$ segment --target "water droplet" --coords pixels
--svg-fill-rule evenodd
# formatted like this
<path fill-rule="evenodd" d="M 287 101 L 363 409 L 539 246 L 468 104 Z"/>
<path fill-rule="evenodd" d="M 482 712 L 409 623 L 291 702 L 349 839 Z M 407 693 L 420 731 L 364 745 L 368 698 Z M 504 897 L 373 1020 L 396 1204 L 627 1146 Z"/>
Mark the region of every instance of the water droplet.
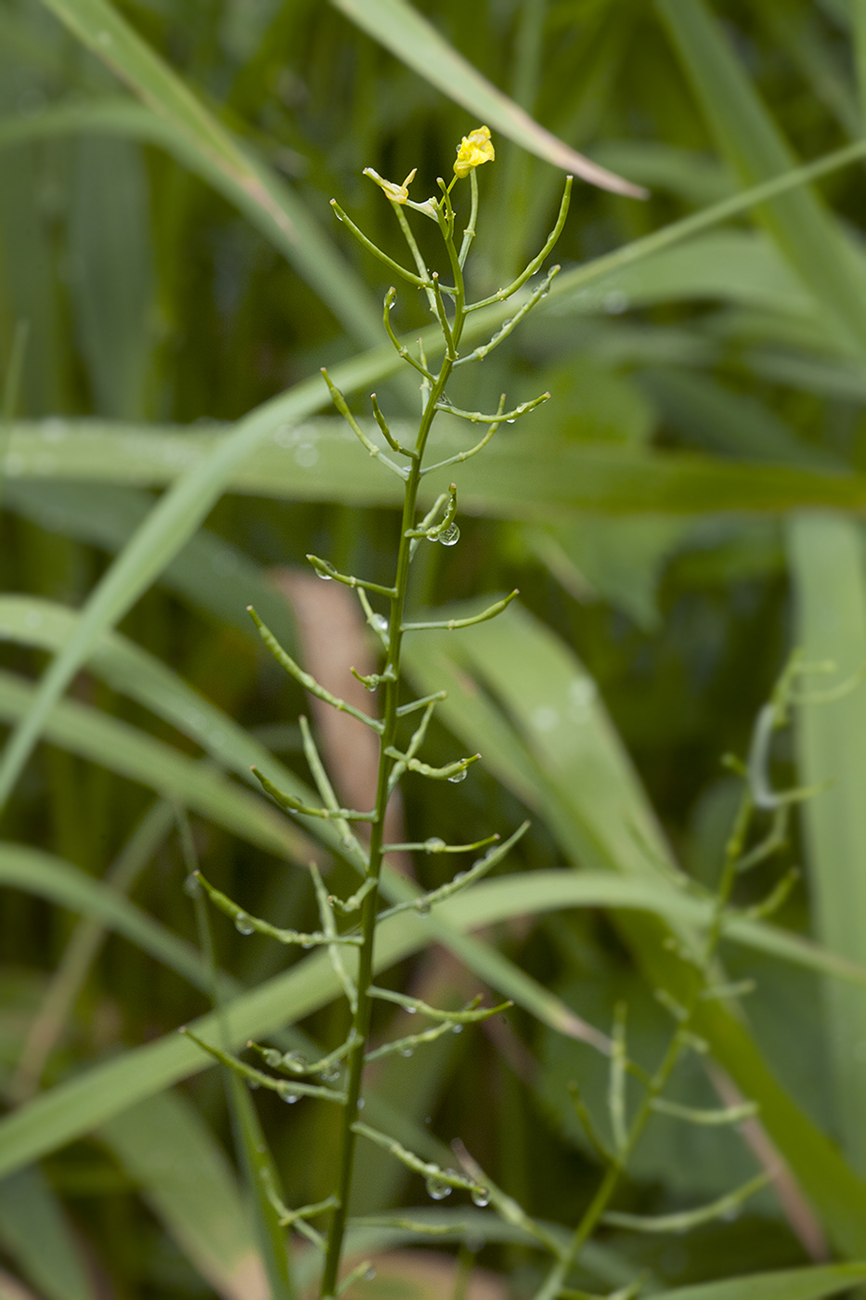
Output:
<path fill-rule="evenodd" d="M 413 1049 L 408 1047 L 400 1050 L 400 1055 L 405 1058 L 411 1058 L 413 1055 Z"/>
<path fill-rule="evenodd" d="M 413 1006 L 407 1006 L 403 1009 L 405 1009 L 406 1013 L 413 1015 L 417 1013 L 417 1007 Z"/>
<path fill-rule="evenodd" d="M 369 1281 L 373 1281 L 376 1277 L 376 1269 L 371 1266 L 366 1271 L 364 1275 L 364 1280 Z"/>
<path fill-rule="evenodd" d="M 452 523 L 438 535 L 437 541 L 442 545 L 450 547 L 454 545 L 459 541 L 460 535 L 460 530 L 456 523 Z"/>
<path fill-rule="evenodd" d="M 588 676 L 573 679 L 568 687 L 569 713 L 573 720 L 579 722 L 585 722 L 589 720 L 592 708 L 598 693 L 595 681 Z"/>
<path fill-rule="evenodd" d="M 535 728 L 540 731 L 549 732 L 555 729 L 558 725 L 560 720 L 558 711 L 554 708 L 549 706 L 540 706 L 533 711 L 531 720 Z"/>
<path fill-rule="evenodd" d="M 451 1032 L 454 1034 L 458 1034 L 462 1033 L 464 1027 L 462 1023 L 456 1023 L 452 1025 Z"/>
<path fill-rule="evenodd" d="M 337 220 L 341 222 L 343 221 L 343 217 L 339 212 L 335 210 L 334 215 L 335 215 Z"/>
<path fill-rule="evenodd" d="M 317 448 L 311 443 L 303 443 L 299 444 L 294 454 L 294 458 L 299 467 L 304 468 L 311 468 L 316 465 L 319 459 L 319 453 Z"/>
<path fill-rule="evenodd" d="M 314 946 L 312 940 L 305 936 L 300 940 L 300 947 L 305 950 L 309 950 Z"/>
<path fill-rule="evenodd" d="M 517 419 L 513 418 L 507 418 L 506 423 L 511 425 L 515 423 Z"/>
<path fill-rule="evenodd" d="M 388 620 L 383 616 L 379 614 L 374 614 L 371 620 L 373 625 L 378 631 L 387 632 L 389 627 Z"/>
<path fill-rule="evenodd" d="M 261 1086 L 260 1081 L 251 1077 L 246 1080 L 248 1086 L 250 1090 L 258 1090 Z"/>
<path fill-rule="evenodd" d="M 340 1077 L 340 1069 L 334 1068 L 322 1072 L 320 1076 L 324 1083 L 331 1083 L 339 1081 Z"/>
<path fill-rule="evenodd" d="M 357 1110 L 359 1111 L 363 1109 L 365 1105 L 365 1098 L 359 1098 L 357 1104 Z"/>
<path fill-rule="evenodd" d="M 316 568 L 315 570 L 316 574 L 321 580 L 328 581 L 332 581 L 332 575 L 320 569 Z"/>
<path fill-rule="evenodd" d="M 447 780 L 451 783 L 460 783 L 466 779 L 468 769 L 464 768 L 448 777 Z"/>
<path fill-rule="evenodd" d="M 201 897 L 203 891 L 198 877 L 195 872 L 188 874 L 184 882 L 184 892 L 191 898 L 196 898 Z"/>
<path fill-rule="evenodd" d="M 375 693 L 378 688 L 378 682 L 374 681 L 366 682 L 363 683 L 366 690 L 371 693 Z"/>
<path fill-rule="evenodd" d="M 443 1181 L 439 1178 L 432 1175 L 426 1178 L 425 1183 L 427 1192 L 431 1199 L 438 1201 L 443 1200 L 449 1196 L 452 1190 L 451 1186 Z"/>
<path fill-rule="evenodd" d="M 415 910 L 422 915 L 427 915 L 430 911 L 430 904 L 428 899 L 422 898 L 415 902 Z"/>
<path fill-rule="evenodd" d="M 53 443 L 62 441 L 66 436 L 67 430 L 63 421 L 55 418 L 50 418 L 43 421 L 41 425 L 41 429 L 42 437 L 47 441 Z"/>
<path fill-rule="evenodd" d="M 487 1188 L 480 1188 L 472 1190 L 471 1195 L 472 1202 L 479 1208 L 484 1208 L 488 1206 L 490 1202 L 490 1194 Z"/>
<path fill-rule="evenodd" d="M 273 435 L 273 440 L 275 444 L 283 448 L 289 448 L 296 440 L 295 430 L 292 425 L 285 424 L 277 427 Z"/>
<path fill-rule="evenodd" d="M 237 931 L 243 935 L 251 935 L 255 930 L 255 926 L 250 918 L 247 914 L 240 912 L 235 917 L 234 924 Z"/>
<path fill-rule="evenodd" d="M 283 1101 L 291 1105 L 295 1104 L 299 1099 L 299 1094 L 290 1087 L 283 1086 L 278 1090 L 278 1094 Z"/>
<path fill-rule="evenodd" d="M 439 837 L 431 837 L 424 842 L 424 851 L 429 854 L 442 852 L 446 847 L 446 842 Z"/>

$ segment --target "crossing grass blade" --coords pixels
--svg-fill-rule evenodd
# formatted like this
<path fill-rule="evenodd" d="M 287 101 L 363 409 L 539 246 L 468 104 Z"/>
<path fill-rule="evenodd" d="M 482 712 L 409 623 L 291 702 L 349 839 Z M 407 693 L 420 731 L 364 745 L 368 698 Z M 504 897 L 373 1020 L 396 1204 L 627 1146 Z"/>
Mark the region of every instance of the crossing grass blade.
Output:
<path fill-rule="evenodd" d="M 296 639 L 290 608 L 261 569 L 240 548 L 205 527 L 196 532 L 163 571 L 158 580 L 163 588 L 178 595 L 189 607 L 250 636 L 258 643 L 259 639 L 246 608 L 252 604 L 283 645 L 291 651 Z M 42 529 L 116 553 L 122 549 L 153 507 L 153 499 L 147 492 L 115 482 L 108 487 L 92 481 L 86 482 L 55 478 L 47 482 L 21 479 L 4 483 L 4 503 L 9 510 L 39 525 Z"/>
<path fill-rule="evenodd" d="M 294 860 L 308 848 L 305 838 L 290 822 L 254 792 L 233 782 L 207 764 L 187 757 L 174 748 L 121 721 L 75 701 L 61 701 L 49 714 L 44 733 L 47 740 L 176 801 L 261 849 L 283 859 Z M 0 719 L 12 724 L 28 714 L 35 694 L 29 683 L 13 674 L 0 673 Z"/>
<path fill-rule="evenodd" d="M 688 452 L 662 452 L 572 443 L 530 433 L 491 443 L 484 455 L 461 466 L 461 512 L 534 521 L 566 519 L 586 510 L 606 514 L 706 514 L 742 511 L 773 513 L 811 506 L 861 510 L 866 502 L 866 475 L 800 464 L 780 465 L 776 447 L 767 448 L 763 461 L 720 460 Z M 234 436 L 234 432 L 201 432 L 161 426 L 144 435 L 140 426 L 68 422 L 61 428 L 19 423 L 13 427 L 9 456 L 15 472 L 8 491 L 9 505 L 38 516 L 40 482 L 50 474 L 44 498 L 64 500 L 54 480 L 145 486 L 181 483 L 184 476 L 202 472 Z M 338 419 L 320 418 L 286 432 L 277 407 L 270 430 L 257 439 L 258 447 L 226 477 L 225 490 L 302 501 L 332 501 L 355 505 L 395 505 L 399 499 L 399 480 L 383 476 L 374 459 L 354 457 L 351 436 Z M 431 437 L 431 453 L 446 458 L 466 449 L 468 439 L 455 420 Z M 444 473 L 428 479 L 420 500 L 431 504 L 446 477 Z M 113 521 L 124 513 L 112 507 L 110 493 L 102 508 Z M 103 531 L 111 538 L 119 536 L 116 525 Z M 393 429 L 399 436 L 405 425 L 394 420 Z M 129 532 L 140 511 L 129 514 Z M 96 536 L 99 513 L 90 528 Z"/>
<path fill-rule="evenodd" d="M 87 875 L 71 864 L 38 849 L 8 842 L 0 842 L 0 883 L 7 888 L 21 890 L 74 913 L 97 921 L 105 927 L 123 936 L 159 962 L 174 970 L 193 985 L 203 990 L 209 986 L 207 973 L 196 950 L 186 941 L 173 934 L 154 919 L 110 888 Z"/>

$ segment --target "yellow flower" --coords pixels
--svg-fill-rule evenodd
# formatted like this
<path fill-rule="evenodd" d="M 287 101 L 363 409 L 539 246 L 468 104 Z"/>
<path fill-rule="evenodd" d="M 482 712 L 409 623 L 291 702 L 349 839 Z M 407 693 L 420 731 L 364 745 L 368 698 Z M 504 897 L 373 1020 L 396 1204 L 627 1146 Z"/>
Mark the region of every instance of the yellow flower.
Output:
<path fill-rule="evenodd" d="M 495 158 L 495 150 L 490 138 L 490 129 L 483 124 L 461 140 L 453 170 L 457 177 L 465 178 L 472 169 Z"/>
<path fill-rule="evenodd" d="M 374 180 L 383 190 L 390 199 L 400 204 L 406 204 L 408 197 L 408 187 L 416 173 L 417 169 L 413 169 L 405 179 L 401 186 L 382 178 L 373 168 L 365 168 L 364 174 Z"/>

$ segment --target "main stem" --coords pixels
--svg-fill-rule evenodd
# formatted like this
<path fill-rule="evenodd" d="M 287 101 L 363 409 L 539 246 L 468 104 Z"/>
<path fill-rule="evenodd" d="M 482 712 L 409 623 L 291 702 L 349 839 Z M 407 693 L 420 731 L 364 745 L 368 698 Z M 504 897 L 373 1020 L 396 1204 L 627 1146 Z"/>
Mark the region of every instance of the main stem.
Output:
<path fill-rule="evenodd" d="M 436 412 L 436 406 L 444 392 L 453 367 L 465 317 L 462 275 L 457 265 L 457 293 L 451 330 L 453 349 L 445 357 L 425 404 L 405 489 L 394 591 L 391 601 L 388 650 L 383 675 L 386 679 L 375 810 L 369 849 L 368 877 L 378 882 L 381 874 L 384 824 L 389 795 L 389 780 L 394 761 L 386 751 L 395 745 L 398 717 L 402 635 L 411 556 L 411 539 L 407 534 L 414 528 L 424 451 Z M 353 1176 L 356 1136 L 353 1126 L 358 1116 L 364 1063 L 373 1001 L 369 991 L 372 983 L 375 935 L 379 898 L 378 887 L 370 891 L 363 900 L 361 916 L 362 944 L 359 950 L 357 981 L 357 1008 L 352 1022 L 357 1041 L 348 1059 L 349 1077 L 341 1133 L 337 1191 L 338 1204 L 332 1213 L 320 1295 L 322 1300 L 335 1300 Z M 455 268 L 456 256 L 450 260 Z"/>

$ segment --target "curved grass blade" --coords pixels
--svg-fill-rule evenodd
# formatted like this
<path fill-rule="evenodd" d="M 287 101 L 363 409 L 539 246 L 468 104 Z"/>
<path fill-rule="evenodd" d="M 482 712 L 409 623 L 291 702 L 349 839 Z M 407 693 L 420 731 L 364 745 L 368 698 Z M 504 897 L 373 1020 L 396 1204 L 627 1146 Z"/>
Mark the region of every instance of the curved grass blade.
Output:
<path fill-rule="evenodd" d="M 454 101 L 531 153 L 597 186 L 635 198 L 646 197 L 646 191 L 601 168 L 570 148 L 535 122 L 521 107 L 490 83 L 440 35 L 436 28 L 410 5 L 399 0 L 331 0 L 336 7 L 404 63 Z"/>
<path fill-rule="evenodd" d="M 119 934 L 202 990 L 208 990 L 208 974 L 195 949 L 112 889 L 87 875 L 71 864 L 35 848 L 0 841 L 0 885 L 20 890 L 45 899 L 58 906 L 94 920 Z"/>
<path fill-rule="evenodd" d="M 325 301 L 346 329 L 363 346 L 379 337 L 379 312 L 370 299 L 367 289 L 285 182 L 237 141 L 171 67 L 137 33 L 107 0 L 42 0 L 47 8 L 98 58 L 105 62 L 142 100 L 163 125 L 152 129 L 151 139 L 172 150 L 184 164 L 194 169 L 245 213 L 257 228 L 282 252 Z M 110 129 L 146 130 L 142 115 L 121 115 Z M 68 115 L 53 118 L 54 128 L 71 129 L 75 118 Z M 92 111 L 89 118 L 91 128 L 98 124 L 98 115 Z M 102 115 L 101 129 L 114 110 Z"/>
<path fill-rule="evenodd" d="M 123 722 L 75 701 L 60 701 L 50 713 L 44 730 L 45 739 L 143 785 L 170 799 L 180 799 L 189 808 L 258 847 L 283 859 L 295 860 L 309 849 L 308 841 L 293 825 L 248 789 L 241 787 L 206 764 L 186 757 L 172 747 Z M 29 683 L 11 674 L 0 673 L 0 718 L 12 723 L 27 715 L 36 693 Z"/>

